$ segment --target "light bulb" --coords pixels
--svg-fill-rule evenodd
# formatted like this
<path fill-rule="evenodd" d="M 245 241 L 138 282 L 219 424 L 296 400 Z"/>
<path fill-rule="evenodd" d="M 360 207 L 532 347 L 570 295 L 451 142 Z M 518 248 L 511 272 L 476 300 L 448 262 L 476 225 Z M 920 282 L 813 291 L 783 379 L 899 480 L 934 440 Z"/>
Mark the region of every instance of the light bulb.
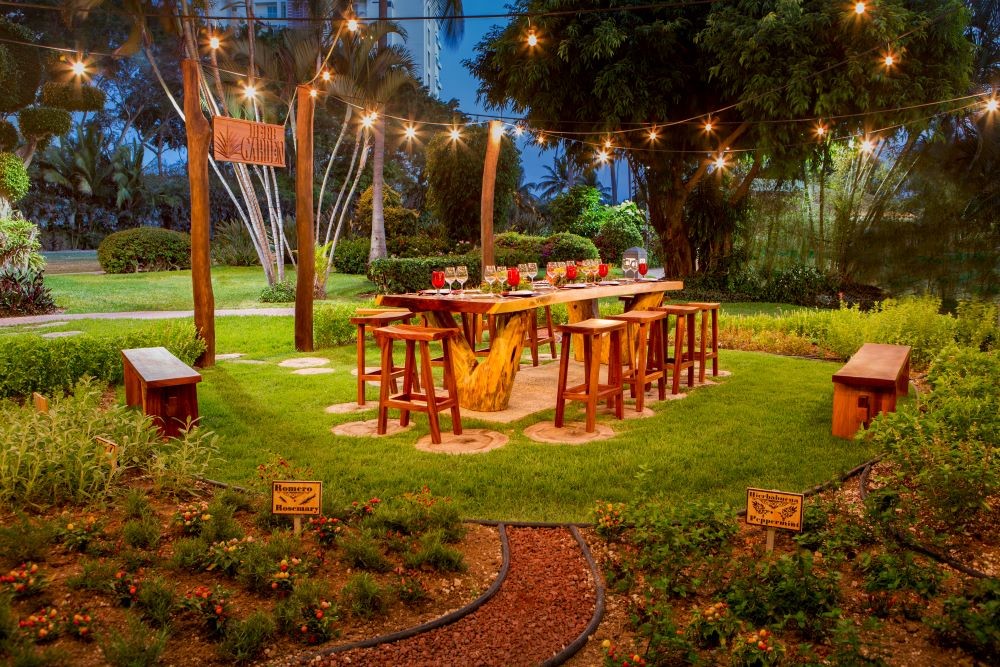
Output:
<path fill-rule="evenodd" d="M 514 128 L 514 133 L 516 137 L 520 137 L 524 134 L 524 129 L 519 125 L 515 125 Z"/>
<path fill-rule="evenodd" d="M 658 138 L 658 133 L 656 129 L 652 129 L 649 133 L 649 138 L 651 142 L 655 142 Z"/>
<path fill-rule="evenodd" d="M 461 131 L 457 127 L 453 127 L 449 132 L 449 136 L 451 141 L 456 142 L 461 138 Z"/>
<path fill-rule="evenodd" d="M 857 15 L 861 15 L 865 13 L 866 9 L 866 4 L 863 2 L 856 2 L 854 6 L 854 10 Z"/>
<path fill-rule="evenodd" d="M 606 151 L 611 149 L 613 145 L 611 140 L 607 138 L 604 144 L 604 147 Z"/>
<path fill-rule="evenodd" d="M 883 61 L 886 67 L 890 67 L 894 65 L 895 61 L 893 55 L 889 54 L 885 55 L 885 56 Z"/>
<path fill-rule="evenodd" d="M 996 112 L 1000 108 L 1000 104 L 997 99 L 992 98 L 986 102 L 986 108 L 985 106 L 987 112 Z"/>
<path fill-rule="evenodd" d="M 712 132 L 713 128 L 713 124 L 711 121 L 707 121 L 704 125 L 704 131 L 709 133 Z"/>
<path fill-rule="evenodd" d="M 824 125 L 821 124 L 816 127 L 815 132 L 817 136 L 821 138 L 825 136 L 826 132 L 826 129 Z"/>
<path fill-rule="evenodd" d="M 332 76 L 330 72 L 326 70 L 324 70 L 321 75 L 322 80 L 328 82 L 331 80 Z"/>
<path fill-rule="evenodd" d="M 309 93 L 310 97 L 315 98 L 318 96 L 318 91 L 315 89 L 310 89 Z"/>
<path fill-rule="evenodd" d="M 604 150 L 602 150 L 597 153 L 597 157 L 598 161 L 603 163 L 609 161 L 609 154 Z"/>
<path fill-rule="evenodd" d="M 211 36 L 209 40 L 209 45 L 212 50 L 216 50 L 220 48 L 221 44 L 220 38 L 216 36 Z"/>
<path fill-rule="evenodd" d="M 350 32 L 356 32 L 359 28 L 359 23 L 356 19 L 352 18 L 347 21 L 347 27 Z"/>
<path fill-rule="evenodd" d="M 365 129 L 371 129 L 377 119 L 377 113 L 373 112 L 365 115 L 362 119 L 362 124 Z"/>
<path fill-rule="evenodd" d="M 875 147 L 875 143 L 870 139 L 865 139 L 861 145 L 861 151 L 866 154 L 870 154 L 874 152 Z"/>
<path fill-rule="evenodd" d="M 546 142 L 546 138 L 543 133 L 539 133 L 537 137 L 537 143 L 543 146 Z"/>
<path fill-rule="evenodd" d="M 81 59 L 72 63 L 71 66 L 72 71 L 75 76 L 83 76 L 86 72 L 86 65 Z"/>
<path fill-rule="evenodd" d="M 256 96 L 257 92 L 255 87 L 250 85 L 244 86 L 244 96 L 248 98 L 252 99 Z"/>
<path fill-rule="evenodd" d="M 413 125 L 409 125 L 405 127 L 404 132 L 405 138 L 408 140 L 412 140 L 416 138 L 416 129 Z"/>
<path fill-rule="evenodd" d="M 721 155 L 714 160 L 715 169 L 723 169 L 726 167 L 726 163 L 725 156 Z"/>
<path fill-rule="evenodd" d="M 538 38 L 534 31 L 535 30 L 531 30 L 527 37 L 527 42 L 530 47 L 535 47 L 538 43 Z"/>

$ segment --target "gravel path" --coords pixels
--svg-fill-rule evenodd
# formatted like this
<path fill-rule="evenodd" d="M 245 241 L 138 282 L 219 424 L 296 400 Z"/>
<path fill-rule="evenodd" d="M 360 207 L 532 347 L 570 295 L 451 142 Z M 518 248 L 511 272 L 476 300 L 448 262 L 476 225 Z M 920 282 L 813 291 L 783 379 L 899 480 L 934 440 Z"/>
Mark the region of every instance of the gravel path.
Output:
<path fill-rule="evenodd" d="M 399 642 L 327 656 L 309 664 L 322 665 L 437 667 L 441 665 L 465 665 L 477 667 L 537 665 L 552 657 L 575 639 L 585 630 L 595 611 L 596 593 L 587 561 L 572 534 L 565 528 L 509 528 L 510 570 L 498 593 L 475 612 L 450 625 Z"/>

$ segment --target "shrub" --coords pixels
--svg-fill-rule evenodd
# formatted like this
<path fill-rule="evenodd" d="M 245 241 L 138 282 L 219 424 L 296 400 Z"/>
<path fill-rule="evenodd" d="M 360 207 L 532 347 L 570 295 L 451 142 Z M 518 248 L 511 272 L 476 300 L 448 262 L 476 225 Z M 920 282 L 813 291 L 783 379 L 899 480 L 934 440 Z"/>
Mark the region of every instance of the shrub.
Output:
<path fill-rule="evenodd" d="M 43 140 L 50 137 L 64 135 L 70 131 L 72 124 L 72 119 L 70 114 L 67 110 L 50 107 L 29 107 L 21 110 L 18 114 L 19 125 L 24 136 Z"/>
<path fill-rule="evenodd" d="M 109 234 L 101 243 L 98 249 L 98 259 L 104 271 L 111 274 L 188 269 L 191 265 L 191 240 L 188 234 L 171 230 L 151 227 L 139 227 Z"/>
<path fill-rule="evenodd" d="M 122 537 L 124 542 L 127 546 L 139 549 L 148 549 L 155 548 L 159 542 L 160 538 L 160 526 L 158 521 L 152 517 L 148 517 L 143 519 L 134 519 L 127 522 L 123 525 L 122 532 Z"/>
<path fill-rule="evenodd" d="M 33 521 L 28 519 L 25 515 L 18 513 L 15 521 L 8 525 L 0 526 L 0 567 L 12 568 L 21 563 L 29 561 L 43 561 L 47 558 L 50 547 L 54 540 L 55 536 L 52 524 Z"/>
<path fill-rule="evenodd" d="M 508 266 L 528 262 L 538 262 L 541 256 L 543 245 L 546 241 L 546 237 L 526 235 L 516 232 L 505 232 L 496 236 L 494 240 L 496 261 Z"/>
<path fill-rule="evenodd" d="M 0 197 L 12 203 L 21 199 L 28 191 L 30 184 L 28 173 L 21 159 L 12 153 L 0 152 Z"/>
<path fill-rule="evenodd" d="M 544 264 L 551 261 L 571 261 L 581 259 L 598 259 L 599 255 L 597 248 L 591 240 L 571 233 L 557 233 L 547 238 L 541 249 L 540 263 Z"/>
<path fill-rule="evenodd" d="M 151 468 L 170 443 L 202 443 L 211 437 L 210 432 L 193 432 L 165 444 L 150 418 L 124 406 L 115 405 L 101 409 L 102 389 L 90 382 L 81 382 L 70 397 L 57 397 L 51 402 L 49 414 L 38 413 L 29 405 L 22 406 L 10 401 L 0 402 L 0 422 L 5 426 L 0 432 L 0 450 L 8 454 L 0 459 L 0 502 L 6 503 L 47 505 L 65 502 L 81 503 L 107 497 L 131 470 Z M 94 440 L 98 434 L 118 443 L 117 466 L 110 467 L 102 445 Z"/>
<path fill-rule="evenodd" d="M 836 303 L 835 295 L 837 286 L 834 280 L 814 267 L 803 265 L 798 265 L 783 269 L 779 269 L 772 274 L 762 295 L 764 300 L 770 301 L 803 305 L 832 305 Z"/>
<path fill-rule="evenodd" d="M 41 94 L 42 103 L 46 105 L 69 111 L 101 111 L 105 103 L 105 93 L 100 89 L 94 86 L 81 84 L 74 82 L 61 83 L 57 82 L 48 82 L 42 85 Z"/>
<path fill-rule="evenodd" d="M 275 283 L 264 288 L 260 295 L 259 300 L 264 303 L 287 303 L 294 302 L 296 298 L 296 285 L 294 281 L 286 279 Z"/>
<path fill-rule="evenodd" d="M 367 619 L 377 614 L 384 614 L 388 609 L 390 600 L 388 590 L 379 585 L 373 576 L 367 573 L 360 573 L 351 576 L 342 590 L 341 595 L 342 599 L 354 616 Z"/>
<path fill-rule="evenodd" d="M 354 238 L 352 239 L 339 239 L 334 251 L 333 265 L 338 273 L 356 275 L 363 275 L 367 273 L 370 250 L 370 238 Z"/>
<path fill-rule="evenodd" d="M 203 538 L 184 538 L 176 541 L 173 545 L 173 553 L 169 562 L 170 566 L 175 568 L 194 572 L 201 569 L 208 549 L 208 544 Z"/>
<path fill-rule="evenodd" d="M 290 636 L 297 637 L 310 644 L 322 643 L 336 636 L 337 632 L 334 624 L 338 616 L 337 608 L 329 601 L 330 597 L 326 584 L 315 581 L 307 580 L 296 587 L 288 598 L 278 603 L 275 612 L 279 628 Z"/>
<path fill-rule="evenodd" d="M 246 227 L 240 220 L 230 219 L 218 223 L 215 227 L 211 249 L 212 259 L 217 264 L 225 266 L 256 266 L 261 263 L 252 238 Z"/>
<path fill-rule="evenodd" d="M 0 152 L 4 152 L 13 151 L 19 145 L 19 137 L 16 127 L 8 121 L 2 120 L 0 123 Z"/>
<path fill-rule="evenodd" d="M 177 597 L 175 593 L 161 577 L 143 583 L 138 593 L 136 604 L 141 613 L 143 618 L 155 626 L 162 628 L 168 626 L 172 615 L 177 607 Z"/>
<path fill-rule="evenodd" d="M 375 260 L 368 267 L 368 278 L 376 287 L 378 294 L 386 294 L 412 292 L 430 288 L 431 272 L 449 266 L 466 265 L 470 276 L 467 285 L 477 285 L 481 279 L 480 257 L 476 252 L 465 255 L 457 255 L 426 258 L 392 258 Z"/>
<path fill-rule="evenodd" d="M 595 187 L 584 185 L 576 185 L 567 191 L 556 196 L 548 205 L 548 210 L 554 232 L 570 232 L 577 233 L 581 231 L 590 232 L 589 236 L 595 236 L 599 230 L 599 224 L 595 221 L 589 225 L 585 223 L 581 224 L 581 218 L 586 213 L 598 208 L 601 202 L 601 194 Z"/>
<path fill-rule="evenodd" d="M 241 621 L 234 621 L 227 624 L 223 641 L 219 647 L 219 653 L 226 659 L 242 664 L 249 662 L 258 656 L 262 650 L 265 642 L 275 634 L 276 628 L 273 618 L 263 611 L 258 611 Z"/>
<path fill-rule="evenodd" d="M 350 319 L 355 313 L 355 304 L 338 302 L 333 304 L 320 304 L 315 307 L 313 324 L 315 344 L 317 348 L 330 347 L 347 344 L 356 340 L 357 330 L 355 325 L 351 324 Z"/>
<path fill-rule="evenodd" d="M 443 539 L 443 533 L 439 531 L 432 531 L 424 535 L 420 541 L 420 548 L 415 552 L 407 555 L 404 560 L 407 567 L 414 569 L 426 566 L 441 572 L 465 572 L 466 566 L 462 553 L 456 549 L 445 545 Z"/>
<path fill-rule="evenodd" d="M 381 572 L 389 572 L 392 568 L 392 564 L 383 554 L 381 549 L 376 541 L 366 534 L 361 534 L 341 540 L 342 559 L 349 567 Z"/>
<path fill-rule="evenodd" d="M 123 503 L 125 516 L 129 519 L 142 519 L 155 517 L 155 511 L 145 493 L 141 489 L 133 488 L 128 490 L 124 497 Z"/>
<path fill-rule="evenodd" d="M 643 240 L 641 228 L 645 221 L 644 215 L 633 202 L 627 201 L 617 206 L 607 207 L 607 214 L 594 240 L 603 261 L 614 266 L 620 265 L 624 253 L 629 247 L 643 246 Z"/>
<path fill-rule="evenodd" d="M 153 632 L 132 614 L 127 614 L 127 624 L 124 631 L 113 631 L 109 638 L 102 645 L 104 656 L 110 665 L 117 667 L 151 667 L 158 663 L 165 648 L 168 635 L 168 631 L 165 627 L 157 632 Z"/>
<path fill-rule="evenodd" d="M 930 624 L 945 641 L 965 648 L 988 664 L 995 664 L 1000 658 L 1000 580 L 993 577 L 976 582 L 960 593 L 945 600 L 942 616 L 930 619 Z"/>
<path fill-rule="evenodd" d="M 49 289 L 45 286 L 42 273 L 27 269 L 7 269 L 0 272 L 0 316 L 15 316 L 51 313 L 55 308 L 55 303 Z"/>
<path fill-rule="evenodd" d="M 406 493 L 401 496 L 389 499 L 379 511 L 363 521 L 365 526 L 380 531 L 392 531 L 407 535 L 417 535 L 429 531 L 438 531 L 441 539 L 448 543 L 454 543 L 460 540 L 465 532 L 458 510 L 447 497 L 435 497 L 428 488 L 424 487 L 419 493 Z"/>
<path fill-rule="evenodd" d="M 192 364 L 204 349 L 204 342 L 198 338 L 192 324 L 159 323 L 154 325 L 111 336 L 96 336 L 88 334 L 65 338 L 45 339 L 36 334 L 19 334 L 0 337 L 0 397 L 27 396 L 34 392 L 52 394 L 67 391 L 85 375 L 104 383 L 121 383 L 123 378 L 122 349 L 163 346 L 185 363 Z"/>

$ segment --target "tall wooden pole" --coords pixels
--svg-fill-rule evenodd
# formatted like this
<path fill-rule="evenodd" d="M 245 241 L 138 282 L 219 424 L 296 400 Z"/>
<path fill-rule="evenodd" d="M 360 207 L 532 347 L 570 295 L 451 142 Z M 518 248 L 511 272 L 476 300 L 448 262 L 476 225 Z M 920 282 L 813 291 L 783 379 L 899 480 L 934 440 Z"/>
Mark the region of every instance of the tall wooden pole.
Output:
<path fill-rule="evenodd" d="M 198 61 L 185 59 L 182 64 L 184 96 L 184 107 L 188 154 L 188 166 L 191 206 L 191 255 L 195 328 L 207 347 L 195 364 L 202 367 L 214 366 L 215 361 L 214 297 L 211 281 L 209 178 L 208 165 L 208 154 L 212 139 L 212 129 L 201 109 L 199 86 L 200 68 Z"/>
<path fill-rule="evenodd" d="M 314 350 L 313 329 L 313 301 L 315 273 L 313 184 L 314 158 L 313 123 L 315 98 L 311 96 L 311 86 L 299 85 L 297 89 L 296 148 L 296 218 L 298 259 L 295 310 L 295 346 L 298 351 L 310 351 Z"/>
<path fill-rule="evenodd" d="M 494 120 L 489 123 L 488 139 L 483 172 L 481 210 L 481 230 L 482 270 L 485 271 L 485 266 L 494 264 L 494 237 L 493 228 L 494 206 L 494 197 L 497 166 L 503 134 L 503 127 L 500 121 Z"/>

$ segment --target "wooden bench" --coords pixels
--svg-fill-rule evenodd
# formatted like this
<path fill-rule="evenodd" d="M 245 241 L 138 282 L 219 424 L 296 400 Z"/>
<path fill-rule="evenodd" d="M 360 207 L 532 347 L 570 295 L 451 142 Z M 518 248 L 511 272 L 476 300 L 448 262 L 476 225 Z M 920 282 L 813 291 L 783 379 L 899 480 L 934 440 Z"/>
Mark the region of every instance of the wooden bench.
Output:
<path fill-rule="evenodd" d="M 199 417 L 196 385 L 202 379 L 200 374 L 182 362 L 164 347 L 122 350 L 127 406 L 142 406 L 144 413 L 152 417 L 165 437 L 177 437 L 190 420 L 195 421 Z"/>
<path fill-rule="evenodd" d="M 908 392 L 910 347 L 906 346 L 866 343 L 859 350 L 832 378 L 834 389 L 832 428 L 833 436 L 852 439 L 860 426 L 867 428 L 876 414 L 895 411 L 897 395 L 905 396 Z"/>

